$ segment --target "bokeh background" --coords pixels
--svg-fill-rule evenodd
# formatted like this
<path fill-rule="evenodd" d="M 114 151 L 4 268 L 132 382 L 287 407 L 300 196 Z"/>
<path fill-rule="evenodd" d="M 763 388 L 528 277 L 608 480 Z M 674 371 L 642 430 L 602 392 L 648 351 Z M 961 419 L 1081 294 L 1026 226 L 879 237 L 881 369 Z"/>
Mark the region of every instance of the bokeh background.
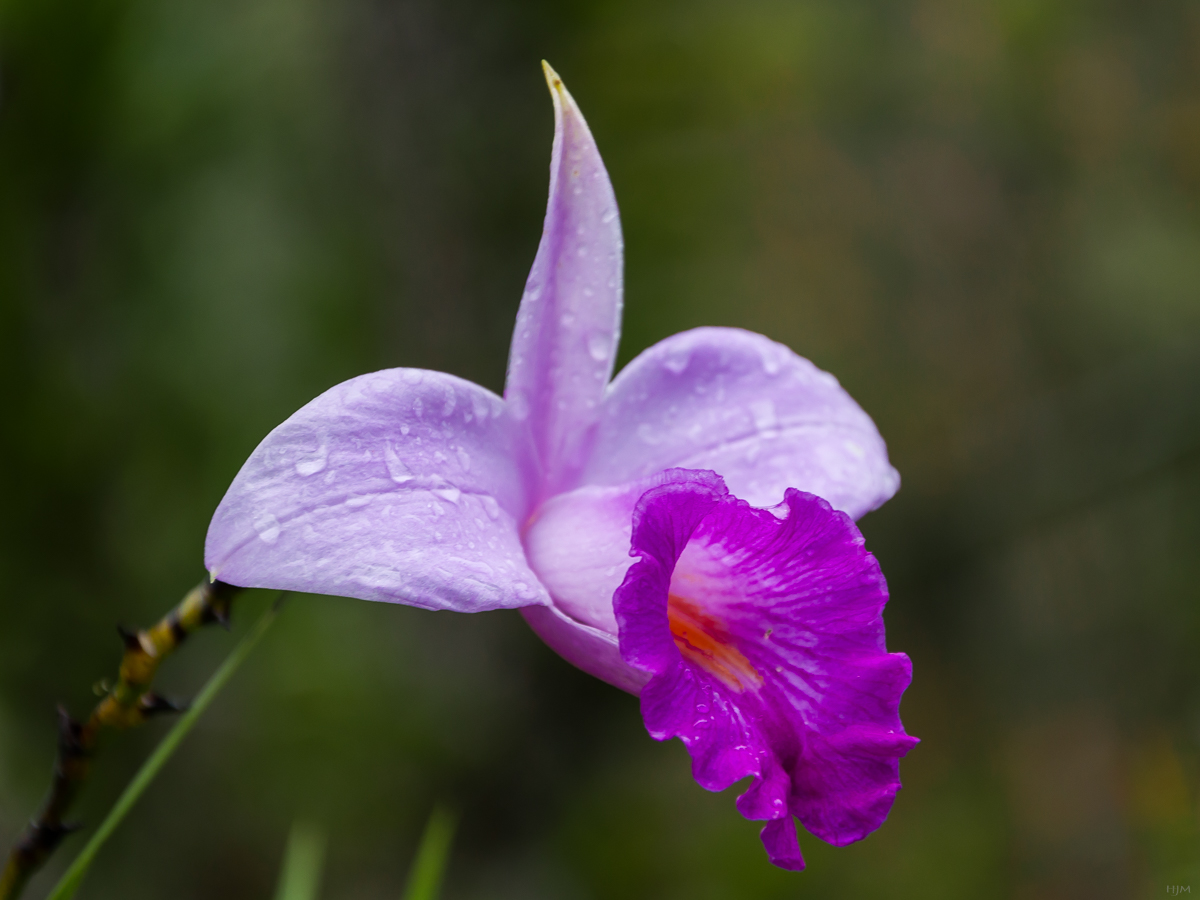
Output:
<path fill-rule="evenodd" d="M 200 578 L 207 519 L 243 460 L 270 428 L 329 385 L 365 371 L 402 364 L 446 370 L 500 390 L 509 334 L 543 215 L 553 117 L 538 60 L 553 62 L 588 116 L 616 186 L 628 245 L 624 361 L 663 336 L 701 323 L 764 331 L 835 374 L 876 420 L 905 482 L 897 498 L 859 523 L 890 581 L 889 646 L 910 653 L 916 673 L 901 713 L 921 743 L 901 765 L 905 785 L 885 826 L 845 850 L 802 835 L 807 873 L 774 871 L 732 800 L 695 787 L 682 746 L 648 739 L 633 699 L 574 670 L 539 643 L 516 614 L 449 615 L 320 596 L 298 597 L 100 858 L 83 898 L 269 897 L 292 821 L 315 821 L 330 835 L 325 898 L 397 898 L 425 817 L 439 797 L 462 810 L 446 898 L 1141 898 L 1200 883 L 1200 10 L 1194 0 L 737 0 L 526 2 L 487 0 L 5 0 L 0 18 L 0 838 L 6 846 L 39 802 L 53 756 L 56 702 L 83 714 L 120 653 L 113 625 L 151 622 Z M 94 825 L 166 725 L 109 738 L 79 816 Z M 215 630 L 191 642 L 163 673 L 167 692 L 189 697 L 237 639 Z M 82 839 L 75 838 L 28 895 L 41 896 Z M 262 593 L 240 602 L 235 633 L 271 598 Z"/>

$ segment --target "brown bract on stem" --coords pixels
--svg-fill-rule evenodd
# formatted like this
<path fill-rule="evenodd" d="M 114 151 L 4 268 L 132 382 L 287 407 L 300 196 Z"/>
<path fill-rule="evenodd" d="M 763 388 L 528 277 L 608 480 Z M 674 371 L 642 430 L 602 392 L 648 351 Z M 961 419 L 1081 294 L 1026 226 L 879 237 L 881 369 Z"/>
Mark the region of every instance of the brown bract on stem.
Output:
<path fill-rule="evenodd" d="M 122 729 L 139 725 L 157 713 L 181 711 L 182 707 L 149 690 L 159 666 L 192 632 L 213 621 L 228 626 L 232 598 L 241 588 L 207 579 L 193 589 L 178 605 L 152 627 L 133 632 L 118 628 L 125 645 L 117 682 L 108 689 L 87 720 L 81 723 L 73 719 L 64 707 L 59 706 L 59 737 L 52 784 L 44 803 L 12 848 L 0 879 L 0 900 L 16 900 L 31 876 L 41 867 L 66 835 L 78 827 L 64 819 L 86 780 L 102 728 Z"/>

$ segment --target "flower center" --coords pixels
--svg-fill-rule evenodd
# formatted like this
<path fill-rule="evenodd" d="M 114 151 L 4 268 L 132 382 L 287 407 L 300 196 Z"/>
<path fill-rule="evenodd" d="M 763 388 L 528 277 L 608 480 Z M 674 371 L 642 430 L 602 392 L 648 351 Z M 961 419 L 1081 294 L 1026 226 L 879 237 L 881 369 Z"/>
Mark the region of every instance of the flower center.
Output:
<path fill-rule="evenodd" d="M 699 666 L 739 693 L 749 688 L 759 688 L 764 680 L 745 656 L 733 645 L 731 636 L 720 621 L 707 613 L 687 598 L 671 593 L 668 598 L 668 614 L 669 626 L 676 645 L 684 659 Z"/>

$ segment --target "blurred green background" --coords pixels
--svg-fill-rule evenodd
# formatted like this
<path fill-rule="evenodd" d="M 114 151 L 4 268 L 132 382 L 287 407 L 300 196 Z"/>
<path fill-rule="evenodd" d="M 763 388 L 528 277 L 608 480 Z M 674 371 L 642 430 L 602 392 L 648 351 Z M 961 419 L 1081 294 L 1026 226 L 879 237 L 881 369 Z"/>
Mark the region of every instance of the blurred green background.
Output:
<path fill-rule="evenodd" d="M 728 793 L 710 796 L 692 783 L 683 747 L 649 740 L 633 699 L 572 669 L 539 643 L 516 614 L 451 615 L 317 596 L 298 597 L 103 854 L 81 897 L 269 897 L 292 821 L 315 820 L 329 832 L 326 898 L 396 898 L 430 807 L 443 797 L 463 813 L 445 894 L 449 898 L 1146 898 L 1200 882 L 1200 10 L 1195 1 L 855 0 L 522 3 L 498 0 L 3 0 L 0 19 L 0 838 L 6 847 L 41 798 L 53 756 L 56 701 L 84 714 L 120 654 L 114 624 L 148 624 L 200 579 L 206 522 L 243 459 L 271 428 L 321 390 L 363 371 L 401 365 L 443 369 L 500 390 L 510 330 L 543 215 L 553 117 L 538 60 L 555 64 L 591 122 L 621 202 L 627 247 L 627 310 L 622 362 L 668 333 L 707 323 L 764 331 L 834 373 L 876 420 L 905 482 L 899 496 L 860 523 L 890 582 L 889 647 L 911 654 L 916 672 L 901 713 L 922 742 L 901 765 L 905 785 L 885 826 L 845 850 L 802 835 L 807 873 L 775 871 Z M 165 726 L 109 738 L 79 816 L 94 826 Z M 236 639 L 216 630 L 196 638 L 164 671 L 166 692 L 189 697 Z M 82 840 L 76 836 L 28 894 L 40 897 Z M 270 597 L 242 601 L 237 632 Z"/>

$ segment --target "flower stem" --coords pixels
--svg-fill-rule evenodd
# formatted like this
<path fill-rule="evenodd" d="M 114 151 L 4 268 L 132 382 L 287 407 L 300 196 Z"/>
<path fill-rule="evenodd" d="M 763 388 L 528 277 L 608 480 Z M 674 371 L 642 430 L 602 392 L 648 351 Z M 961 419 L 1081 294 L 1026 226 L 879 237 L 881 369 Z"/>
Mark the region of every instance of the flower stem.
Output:
<path fill-rule="evenodd" d="M 411 871 L 403 900 L 436 900 L 447 864 L 454 832 L 457 824 L 457 815 L 439 802 L 434 808 L 425 829 Z"/>
<path fill-rule="evenodd" d="M 104 820 L 83 849 L 63 875 L 47 900 L 69 900 L 77 890 L 98 851 L 115 830 L 215 697 L 224 686 L 273 622 L 280 605 L 278 601 L 268 608 L 204 686 L 189 708 L 171 729 L 122 793 Z"/>
<path fill-rule="evenodd" d="M 179 711 L 179 707 L 149 690 L 159 665 L 193 632 L 211 621 L 228 625 L 231 600 L 240 588 L 206 578 L 153 627 L 133 633 L 118 629 L 126 645 L 116 684 L 110 687 L 84 724 L 75 721 L 63 707 L 59 707 L 59 738 L 51 788 L 41 808 L 11 850 L 0 880 L 0 900 L 16 900 L 28 881 L 60 844 L 63 838 L 77 827 L 63 820 L 87 779 L 101 728 L 124 728 L 142 724 L 147 718 L 165 712 Z"/>

